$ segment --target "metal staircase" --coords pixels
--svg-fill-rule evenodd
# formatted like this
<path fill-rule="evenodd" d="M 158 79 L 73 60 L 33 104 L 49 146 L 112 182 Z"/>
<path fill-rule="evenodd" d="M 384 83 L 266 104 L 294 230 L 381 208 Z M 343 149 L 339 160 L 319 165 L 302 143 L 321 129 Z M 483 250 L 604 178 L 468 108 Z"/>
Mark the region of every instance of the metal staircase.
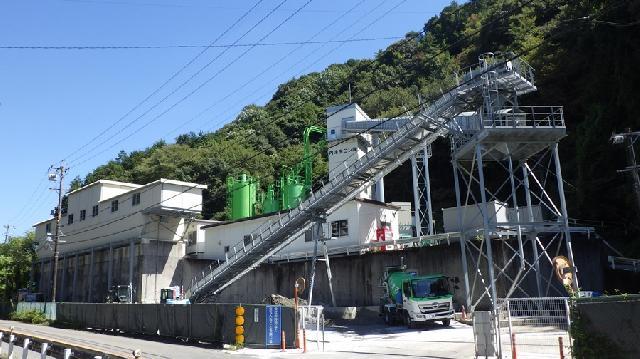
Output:
<path fill-rule="evenodd" d="M 515 91 L 518 95 L 535 91 L 531 67 L 522 60 L 498 61 L 491 57 L 491 63 L 485 59 L 480 65 L 470 69 L 463 74 L 456 87 L 422 110 L 414 117 L 406 120 L 386 138 L 365 155 L 345 168 L 317 191 L 311 193 L 309 197 L 297 207 L 287 212 L 279 214 L 259 227 L 249 236 L 235 245 L 226 261 L 198 280 L 194 279 L 186 295 L 193 302 L 203 302 L 212 300 L 215 295 L 253 269 L 301 235 L 312 225 L 313 221 L 331 213 L 376 181 L 397 167 L 437 138 L 448 134 L 454 117 L 464 111 L 475 110 L 481 106 L 486 85 L 486 74 L 492 72 L 492 82 L 497 87 Z"/>

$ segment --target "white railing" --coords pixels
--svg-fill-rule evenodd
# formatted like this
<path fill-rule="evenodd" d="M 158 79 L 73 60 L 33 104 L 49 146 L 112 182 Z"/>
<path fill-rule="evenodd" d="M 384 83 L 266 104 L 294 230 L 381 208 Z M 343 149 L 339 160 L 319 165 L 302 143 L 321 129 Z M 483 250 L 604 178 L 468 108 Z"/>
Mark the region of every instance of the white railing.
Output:
<path fill-rule="evenodd" d="M 539 298 L 533 297 L 531 298 L 511 298 L 498 300 L 499 309 L 498 314 L 503 357 L 512 358 L 512 353 L 521 358 L 548 356 L 561 357 L 571 357 L 572 340 L 570 334 L 570 310 L 568 298 L 562 297 L 547 297 Z"/>

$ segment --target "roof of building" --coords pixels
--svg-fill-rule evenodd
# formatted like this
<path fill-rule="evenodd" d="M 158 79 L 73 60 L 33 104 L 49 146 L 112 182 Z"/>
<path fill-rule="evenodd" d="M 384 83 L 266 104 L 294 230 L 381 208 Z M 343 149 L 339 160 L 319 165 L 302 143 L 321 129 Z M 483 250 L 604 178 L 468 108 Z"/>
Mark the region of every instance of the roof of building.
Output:
<path fill-rule="evenodd" d="M 195 188 L 200 189 L 205 189 L 208 187 L 205 185 L 175 180 L 161 178 L 157 180 L 143 185 L 116 181 L 110 180 L 100 180 L 96 181 L 72 191 L 68 193 L 68 195 L 87 189 L 91 187 L 99 184 L 103 184 L 126 187 L 130 187 L 130 191 L 125 192 L 115 196 L 99 201 L 99 203 L 110 200 L 117 197 L 127 194 L 131 191 L 146 187 L 154 186 L 160 184 L 171 184 L 175 185 Z M 52 220 L 54 218 L 43 220 L 36 223 L 31 226 L 34 227 L 42 224 Z"/>
<path fill-rule="evenodd" d="M 387 208 L 396 210 L 400 210 L 402 208 L 400 207 L 392 204 L 386 203 L 371 199 L 355 198 L 354 199 L 354 200 L 360 202 L 379 206 Z"/>
<path fill-rule="evenodd" d="M 52 218 L 44 220 L 43 220 L 32 225 L 32 227 L 39 226 L 37 225 L 43 224 L 50 221 L 55 221 L 55 218 L 52 217 Z"/>
<path fill-rule="evenodd" d="M 142 185 L 130 183 L 116 181 L 110 180 L 99 180 L 91 183 L 74 190 L 68 193 L 68 195 L 70 195 L 76 193 L 94 186 L 99 184 L 103 184 L 119 186 L 126 187 L 137 188 L 142 187 Z"/>

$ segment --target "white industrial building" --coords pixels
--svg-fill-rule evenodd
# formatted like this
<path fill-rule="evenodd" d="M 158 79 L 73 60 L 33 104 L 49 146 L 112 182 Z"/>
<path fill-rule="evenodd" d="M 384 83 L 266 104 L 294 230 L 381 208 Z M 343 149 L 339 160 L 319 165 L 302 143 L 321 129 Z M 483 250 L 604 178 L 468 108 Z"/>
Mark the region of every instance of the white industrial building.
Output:
<path fill-rule="evenodd" d="M 327 218 L 327 222 L 323 224 L 322 236 L 328 248 L 334 250 L 341 249 L 356 248 L 360 245 L 377 241 L 377 230 L 384 228 L 386 233 L 385 243 L 380 245 L 393 245 L 393 241 L 399 239 L 398 218 L 398 207 L 371 200 L 357 199 L 347 203 Z M 204 226 L 205 232 L 204 241 L 197 245 L 201 246 L 197 257 L 214 260 L 223 260 L 242 249 L 242 244 L 247 236 L 265 222 L 273 219 L 277 219 L 280 214 L 242 219 L 230 222 L 223 222 L 211 224 Z M 314 244 L 308 231 L 306 234 L 297 238 L 275 256 L 273 260 L 310 257 L 314 250 Z"/>
<path fill-rule="evenodd" d="M 184 262 L 187 243 L 203 236 L 202 226 L 214 223 L 194 218 L 201 213 L 203 185 L 164 179 L 160 179 L 145 185 L 141 185 L 105 180 L 97 181 L 69 193 L 66 211 L 62 215 L 60 227 L 57 301 L 103 302 L 109 289 L 115 285 L 131 285 L 137 302 L 158 302 L 160 289 L 171 286 L 182 286 L 190 281 L 193 265 Z M 46 298 L 50 299 L 53 259 L 53 240 L 56 230 L 55 219 L 49 219 L 35 224 L 39 268 L 35 268 L 39 273 L 38 288 Z"/>

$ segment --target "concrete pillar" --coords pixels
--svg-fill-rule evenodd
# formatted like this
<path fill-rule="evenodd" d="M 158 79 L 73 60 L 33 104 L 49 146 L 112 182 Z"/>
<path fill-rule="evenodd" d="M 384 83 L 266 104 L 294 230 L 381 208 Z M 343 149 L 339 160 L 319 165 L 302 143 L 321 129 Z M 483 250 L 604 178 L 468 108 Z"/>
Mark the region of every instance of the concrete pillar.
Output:
<path fill-rule="evenodd" d="M 92 302 L 93 286 L 93 277 L 94 257 L 94 250 L 92 247 L 90 251 L 89 273 L 89 282 L 88 287 L 87 302 Z"/>
<path fill-rule="evenodd" d="M 65 300 L 65 294 L 66 280 L 67 260 L 67 256 L 63 256 L 62 259 L 62 265 L 61 284 L 59 298 L 61 299 L 58 301 L 64 302 Z"/>
<path fill-rule="evenodd" d="M 77 290 L 76 292 L 77 286 L 77 276 L 79 261 L 79 257 L 77 253 L 76 252 L 74 259 L 74 269 L 73 274 L 72 291 L 72 295 L 71 300 L 76 302 L 77 298 Z"/>
<path fill-rule="evenodd" d="M 111 245 L 110 244 L 109 249 L 108 267 L 107 284 L 107 291 L 111 289 L 113 285 L 113 257 L 114 259 L 113 246 Z"/>
<path fill-rule="evenodd" d="M 40 272 L 38 290 L 39 292 L 44 294 L 44 277 L 45 279 L 44 272 L 44 267 L 45 269 L 44 263 L 44 259 L 41 259 L 40 264 Z"/>
<path fill-rule="evenodd" d="M 135 243 L 133 239 L 130 241 L 129 250 L 129 268 L 128 281 L 130 289 L 133 293 L 133 273 L 134 269 L 135 247 Z M 132 302 L 134 301 L 132 297 Z"/>

